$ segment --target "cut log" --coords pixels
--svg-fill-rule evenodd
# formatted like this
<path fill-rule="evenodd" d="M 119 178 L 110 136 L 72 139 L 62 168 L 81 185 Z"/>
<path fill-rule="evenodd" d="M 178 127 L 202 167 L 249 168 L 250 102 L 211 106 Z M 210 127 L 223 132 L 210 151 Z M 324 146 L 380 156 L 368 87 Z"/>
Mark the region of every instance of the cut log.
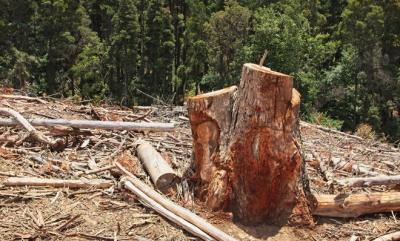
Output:
<path fill-rule="evenodd" d="M 164 159 L 151 144 L 145 141 L 141 141 L 137 147 L 137 154 L 139 158 L 142 162 L 145 168 L 149 174 L 156 188 L 163 192 L 168 190 L 171 187 L 177 182 L 178 178 L 174 171 Z"/>
<path fill-rule="evenodd" d="M 28 121 L 31 125 L 36 126 L 57 126 L 59 125 L 72 127 L 77 128 L 95 129 L 114 130 L 122 130 L 145 131 L 150 131 L 157 132 L 155 131 L 165 132 L 169 132 L 174 131 L 174 123 L 160 123 L 154 122 L 150 123 L 136 122 L 110 121 L 104 121 L 82 120 L 76 120 L 54 119 L 29 119 Z M 0 125 L 7 126 L 15 126 L 19 124 L 16 120 L 12 119 L 8 119 L 0 118 Z"/>
<path fill-rule="evenodd" d="M 232 210 L 235 218 L 247 224 L 254 224 L 266 221 L 270 223 L 312 224 L 313 220 L 307 204 L 303 187 L 306 182 L 300 149 L 297 141 L 298 133 L 298 114 L 300 103 L 300 94 L 292 88 L 293 78 L 287 75 L 272 71 L 268 68 L 253 64 L 245 64 L 242 73 L 242 77 L 239 88 L 233 87 L 190 98 L 188 102 L 188 109 L 194 142 L 193 143 L 197 177 L 201 180 L 201 187 L 200 196 L 205 198 L 208 206 L 214 209 L 222 209 L 226 208 Z"/>
<path fill-rule="evenodd" d="M 400 184 L 400 175 L 395 175 L 397 176 L 381 176 L 369 177 L 353 178 L 343 179 L 338 181 L 339 184 L 350 187 L 366 187 L 382 185 L 396 185 Z"/>
<path fill-rule="evenodd" d="M 373 240 L 371 241 L 395 241 L 400 240 L 400 231 L 396 232 L 384 235 Z"/>
<path fill-rule="evenodd" d="M 337 195 L 319 194 L 313 194 L 315 199 L 314 206 L 312 211 L 314 215 L 322 216 L 335 217 L 356 217 L 367 214 L 376 213 L 381 213 L 395 211 L 400 211 L 400 192 L 386 192 L 384 193 L 354 194 L 341 194 Z"/>
<path fill-rule="evenodd" d="M 142 192 L 149 197 L 170 211 L 182 218 L 191 223 L 217 240 L 222 241 L 236 241 L 236 239 L 230 236 L 214 226 L 202 218 L 198 216 L 190 211 L 178 205 L 171 201 L 152 189 L 131 173 L 128 172 L 120 163 L 116 163 L 116 165 L 127 177 L 130 182 Z"/>
<path fill-rule="evenodd" d="M 74 180 L 52 179 L 47 179 L 31 177 L 11 177 L 2 182 L 6 186 L 47 186 L 63 188 L 107 188 L 113 185 L 113 182 L 111 181 L 99 179 L 86 179 Z"/>

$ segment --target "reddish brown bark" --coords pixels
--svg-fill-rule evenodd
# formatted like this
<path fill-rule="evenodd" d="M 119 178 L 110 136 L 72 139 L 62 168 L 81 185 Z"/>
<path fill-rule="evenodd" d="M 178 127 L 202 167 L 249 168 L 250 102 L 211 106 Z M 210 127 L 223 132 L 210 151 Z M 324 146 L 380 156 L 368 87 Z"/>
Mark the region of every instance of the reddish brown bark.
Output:
<path fill-rule="evenodd" d="M 194 151 L 197 174 L 201 181 L 202 195 L 212 209 L 230 208 L 233 212 L 235 218 L 247 224 L 254 224 L 262 222 L 279 223 L 312 224 L 312 217 L 307 205 L 303 189 L 302 162 L 300 150 L 297 144 L 296 139 L 298 128 L 298 113 L 300 101 L 300 94 L 292 88 L 293 77 L 253 64 L 245 64 L 243 68 L 242 77 L 238 91 L 233 87 L 192 98 L 188 101 L 189 115 L 194 141 Z"/>

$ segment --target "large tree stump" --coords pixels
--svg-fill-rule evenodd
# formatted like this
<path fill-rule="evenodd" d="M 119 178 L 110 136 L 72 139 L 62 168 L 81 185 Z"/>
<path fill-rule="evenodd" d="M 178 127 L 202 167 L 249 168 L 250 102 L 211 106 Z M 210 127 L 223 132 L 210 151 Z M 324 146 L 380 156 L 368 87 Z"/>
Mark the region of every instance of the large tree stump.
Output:
<path fill-rule="evenodd" d="M 231 209 L 235 218 L 247 224 L 254 224 L 264 222 L 273 223 L 312 224 L 312 217 L 308 207 L 303 189 L 305 180 L 302 174 L 302 160 L 299 146 L 296 140 L 298 129 L 298 114 L 300 102 L 300 95 L 293 87 L 293 77 L 272 71 L 268 68 L 253 64 L 244 64 L 241 82 L 239 88 L 233 87 L 190 98 L 188 102 L 189 115 L 194 141 L 194 155 L 196 167 L 196 173 L 201 182 L 199 194 L 212 209 Z"/>

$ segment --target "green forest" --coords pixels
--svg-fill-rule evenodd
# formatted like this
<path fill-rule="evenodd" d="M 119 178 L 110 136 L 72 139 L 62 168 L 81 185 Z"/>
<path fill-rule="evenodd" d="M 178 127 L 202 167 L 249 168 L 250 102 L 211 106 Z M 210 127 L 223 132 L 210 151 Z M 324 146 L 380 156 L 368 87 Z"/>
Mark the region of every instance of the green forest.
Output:
<path fill-rule="evenodd" d="M 32 95 L 41 95 L 70 98 L 77 101 L 88 100 L 94 103 L 113 102 L 126 106 L 155 104 L 159 102 L 177 105 L 183 105 L 187 97 L 232 85 L 238 84 L 243 63 L 249 62 L 258 63 L 265 50 L 269 50 L 265 65 L 275 70 L 294 76 L 294 85 L 302 94 L 301 118 L 354 133 L 362 126 L 370 127 L 372 132 L 381 138 L 394 142 L 400 139 L 400 0 L 237 0 L 118 0 L 0 0 L 0 86 L 21 89 Z"/>

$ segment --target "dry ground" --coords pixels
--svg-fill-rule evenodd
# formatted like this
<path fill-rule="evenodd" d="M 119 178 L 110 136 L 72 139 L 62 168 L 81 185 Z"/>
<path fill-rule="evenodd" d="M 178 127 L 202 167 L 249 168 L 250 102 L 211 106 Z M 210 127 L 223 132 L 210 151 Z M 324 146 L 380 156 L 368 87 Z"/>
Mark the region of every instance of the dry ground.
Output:
<path fill-rule="evenodd" d="M 193 189 L 190 177 L 192 173 L 191 164 L 191 134 L 184 107 L 158 107 L 131 110 L 113 106 L 94 106 L 73 103 L 69 101 L 47 99 L 45 104 L 34 100 L 27 101 L 4 98 L 0 98 L 0 107 L 9 107 L 18 111 L 27 118 L 52 118 L 174 122 L 178 129 L 173 133 L 140 133 L 128 131 L 111 131 L 91 130 L 84 133 L 69 132 L 67 136 L 59 137 L 68 139 L 68 146 L 63 151 L 51 151 L 37 143 L 27 140 L 19 145 L 12 143 L 26 132 L 16 127 L 0 127 L 0 201 L 0 240 L 135 240 L 197 240 L 190 235 L 157 214 L 143 204 L 133 196 L 117 187 L 118 179 L 113 172 L 107 171 L 94 174 L 85 174 L 86 171 L 109 165 L 116 159 L 121 158 L 121 153 L 130 154 L 134 157 L 134 143 L 140 139 L 148 140 L 160 151 L 182 178 L 182 182 L 170 196 L 174 201 L 198 214 L 217 226 L 241 240 L 348 240 L 353 235 L 357 235 L 360 240 L 369 240 L 389 232 L 400 230 L 400 224 L 397 220 L 398 213 L 379 214 L 369 215 L 357 218 L 316 218 L 317 225 L 312 228 L 279 227 L 263 225 L 256 227 L 248 227 L 232 223 L 228 214 L 210 212 L 193 197 Z M 334 179 L 338 179 L 362 174 L 348 172 L 345 167 L 332 167 L 329 163 L 336 157 L 351 163 L 363 163 L 372 171 L 387 175 L 400 174 L 400 151 L 392 146 L 375 141 L 361 140 L 340 134 L 327 132 L 312 126 L 306 126 L 301 129 L 304 153 L 312 191 L 324 193 L 388 191 L 396 187 L 388 188 L 376 187 L 372 189 L 361 188 L 349 190 L 344 190 L 324 179 L 323 175 L 316 167 L 321 162 L 329 167 L 329 171 Z M 84 178 L 101 178 L 115 181 L 115 186 L 106 190 L 85 189 L 79 190 L 47 188 L 16 188 L 4 187 L 1 182 L 10 176 L 24 176 L 71 179 Z M 50 137 L 59 134 L 60 130 L 48 128 L 37 128 Z M 150 181 L 138 162 L 137 175 L 151 186 Z M 39 163 L 37 159 L 44 160 L 46 164 Z"/>

